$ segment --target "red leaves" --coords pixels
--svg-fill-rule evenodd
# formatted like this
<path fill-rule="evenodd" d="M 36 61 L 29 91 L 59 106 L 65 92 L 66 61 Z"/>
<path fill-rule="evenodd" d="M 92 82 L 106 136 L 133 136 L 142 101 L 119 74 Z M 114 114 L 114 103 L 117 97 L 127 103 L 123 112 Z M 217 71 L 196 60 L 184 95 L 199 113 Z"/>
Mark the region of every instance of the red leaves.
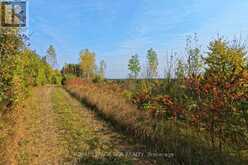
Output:
<path fill-rule="evenodd" d="M 83 84 L 88 82 L 85 80 L 83 80 L 79 78 L 73 78 L 75 79 L 71 79 L 66 81 L 66 85 L 78 86 Z"/>
<path fill-rule="evenodd" d="M 170 118 L 172 117 L 176 119 L 178 116 L 182 116 L 184 111 L 182 107 L 176 103 L 174 101 L 172 97 L 166 95 L 164 96 L 161 95 L 152 97 L 152 96 L 147 93 L 139 93 L 132 99 L 134 100 L 133 102 L 139 106 L 137 107 L 144 109 L 144 108 L 153 114 L 153 116 L 158 116 L 155 118 Z M 146 107 L 143 107 L 144 106 Z"/>
<path fill-rule="evenodd" d="M 163 96 L 162 100 L 165 105 L 170 106 L 174 105 L 173 99 L 169 96 Z"/>
<path fill-rule="evenodd" d="M 139 104 L 147 102 L 149 102 L 149 101 L 151 98 L 149 94 L 147 93 L 141 93 L 137 94 L 134 98 L 134 101 Z"/>

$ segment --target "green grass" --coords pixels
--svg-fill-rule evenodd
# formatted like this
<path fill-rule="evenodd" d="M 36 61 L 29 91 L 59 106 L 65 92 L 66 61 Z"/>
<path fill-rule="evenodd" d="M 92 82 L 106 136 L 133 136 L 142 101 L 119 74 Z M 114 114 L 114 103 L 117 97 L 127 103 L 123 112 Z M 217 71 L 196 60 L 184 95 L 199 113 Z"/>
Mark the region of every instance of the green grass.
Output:
<path fill-rule="evenodd" d="M 63 133 L 63 136 L 60 136 L 60 140 L 64 146 L 67 150 L 67 156 L 64 162 L 77 162 L 80 164 L 121 164 L 132 164 L 132 160 L 122 159 L 118 159 L 111 157 L 101 157 L 98 155 L 93 154 L 91 155 L 87 155 L 84 153 L 105 153 L 118 152 L 114 147 L 107 144 L 103 141 L 103 137 L 99 137 L 99 135 L 96 135 L 94 131 L 89 127 L 90 121 L 82 117 L 80 113 L 76 112 L 70 104 L 68 104 L 68 99 L 65 95 L 65 92 L 61 89 L 57 89 L 53 94 L 52 99 L 54 112 L 58 115 L 56 120 L 61 133 Z"/>

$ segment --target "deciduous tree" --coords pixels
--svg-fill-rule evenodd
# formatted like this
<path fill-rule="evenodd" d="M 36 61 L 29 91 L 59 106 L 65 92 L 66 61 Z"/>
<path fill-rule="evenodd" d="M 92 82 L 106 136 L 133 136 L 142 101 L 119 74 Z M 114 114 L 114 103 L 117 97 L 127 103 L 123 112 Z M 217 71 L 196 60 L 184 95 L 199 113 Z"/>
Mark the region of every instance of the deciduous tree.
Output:
<path fill-rule="evenodd" d="M 84 49 L 86 50 L 81 51 L 80 56 L 80 68 L 82 72 L 82 76 L 87 79 L 91 79 L 94 78 L 95 74 L 96 67 L 95 60 L 95 53 L 91 52 L 87 49 Z"/>
<path fill-rule="evenodd" d="M 56 51 L 54 47 L 51 45 L 50 45 L 47 51 L 46 60 L 46 62 L 52 66 L 52 67 L 56 67 L 57 63 Z"/>
<path fill-rule="evenodd" d="M 148 50 L 147 55 L 148 65 L 148 69 L 147 73 L 148 72 L 147 74 L 148 78 L 156 78 L 158 74 L 157 72 L 158 66 L 158 59 L 156 51 L 151 48 L 151 49 Z"/>
<path fill-rule="evenodd" d="M 101 80 L 103 80 L 105 78 L 105 74 L 106 68 L 107 66 L 105 61 L 103 60 L 101 60 L 99 68 L 99 73 L 98 73 Z"/>
<path fill-rule="evenodd" d="M 131 73 L 129 75 L 130 78 L 135 78 L 136 80 L 141 70 L 140 64 L 137 53 L 136 55 L 133 55 L 129 61 L 128 68 Z"/>
<path fill-rule="evenodd" d="M 188 77 L 194 76 L 198 76 L 200 73 L 203 66 L 203 64 L 201 52 L 200 46 L 198 44 L 198 38 L 196 34 L 195 33 L 193 40 L 191 36 L 190 35 L 187 39 L 186 45 L 187 63 L 187 71 Z"/>

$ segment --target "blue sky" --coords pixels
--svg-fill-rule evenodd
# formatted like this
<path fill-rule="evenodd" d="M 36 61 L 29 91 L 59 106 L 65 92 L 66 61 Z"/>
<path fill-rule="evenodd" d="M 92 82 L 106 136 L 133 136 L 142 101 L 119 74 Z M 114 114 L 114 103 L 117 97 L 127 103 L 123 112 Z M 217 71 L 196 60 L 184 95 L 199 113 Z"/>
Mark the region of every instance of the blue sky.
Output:
<path fill-rule="evenodd" d="M 29 26 L 28 30 L 31 35 L 30 39 L 32 48 L 36 50 L 41 55 L 45 55 L 47 47 L 51 44 L 55 46 L 57 53 L 59 66 L 62 67 L 64 63 L 77 63 L 79 60 L 79 52 L 83 49 L 88 48 L 95 52 L 97 56 L 97 62 L 103 59 L 107 62 L 107 77 L 112 78 L 125 78 L 128 74 L 127 63 L 131 55 L 137 53 L 142 61 L 142 65 L 145 65 L 145 61 L 146 51 L 152 47 L 159 53 L 159 74 L 162 75 L 166 65 L 166 60 L 168 57 L 168 52 L 177 51 L 178 56 L 184 57 L 185 40 L 187 35 L 198 34 L 200 40 L 200 44 L 205 47 L 209 40 L 215 38 L 218 33 L 231 40 L 234 36 L 241 36 L 246 39 L 248 35 L 248 1 L 246 0 L 182 0 L 96 0 L 52 0 L 48 1 L 40 0 L 29 0 Z"/>

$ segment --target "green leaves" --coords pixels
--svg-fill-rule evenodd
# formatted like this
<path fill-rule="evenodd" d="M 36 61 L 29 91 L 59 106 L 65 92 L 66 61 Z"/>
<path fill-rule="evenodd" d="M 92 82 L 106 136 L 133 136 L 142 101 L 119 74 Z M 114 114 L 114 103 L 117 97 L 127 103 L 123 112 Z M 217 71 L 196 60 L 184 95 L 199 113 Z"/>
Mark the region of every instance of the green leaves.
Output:
<path fill-rule="evenodd" d="M 133 55 L 129 61 L 128 68 L 130 72 L 131 72 L 129 77 L 132 78 L 138 79 L 136 78 L 138 77 L 140 70 L 141 72 L 141 68 L 140 64 L 137 53 L 136 55 Z"/>
<path fill-rule="evenodd" d="M 52 67 L 56 67 L 57 63 L 56 53 L 55 48 L 51 45 L 50 45 L 47 51 L 47 54 L 44 58 L 48 64 Z"/>
<path fill-rule="evenodd" d="M 157 72 L 158 64 L 158 60 L 157 53 L 152 48 L 147 51 L 148 69 L 147 74 L 148 78 L 156 78 L 158 73 Z"/>
<path fill-rule="evenodd" d="M 5 31 L 0 29 L 0 102 L 6 102 L 10 105 L 13 106 L 17 105 L 19 102 L 23 100 L 27 93 L 27 89 L 29 86 L 42 85 L 49 83 L 56 83 L 60 84 L 61 78 L 60 72 L 56 71 L 53 71 L 52 67 L 41 59 L 40 56 L 33 51 L 24 47 L 25 43 L 22 35 L 17 32 Z M 52 82 L 52 78 L 53 76 L 56 80 Z"/>
<path fill-rule="evenodd" d="M 22 50 L 24 43 L 19 33 L 11 31 L 0 29 L 0 83 L 0 93 L 1 101 L 4 101 L 9 102 L 12 104 L 16 101 L 14 100 L 19 100 L 19 94 L 15 93 L 15 89 L 19 89 L 19 82 L 20 74 L 22 74 L 22 70 L 20 66 L 21 64 L 19 55 Z"/>

